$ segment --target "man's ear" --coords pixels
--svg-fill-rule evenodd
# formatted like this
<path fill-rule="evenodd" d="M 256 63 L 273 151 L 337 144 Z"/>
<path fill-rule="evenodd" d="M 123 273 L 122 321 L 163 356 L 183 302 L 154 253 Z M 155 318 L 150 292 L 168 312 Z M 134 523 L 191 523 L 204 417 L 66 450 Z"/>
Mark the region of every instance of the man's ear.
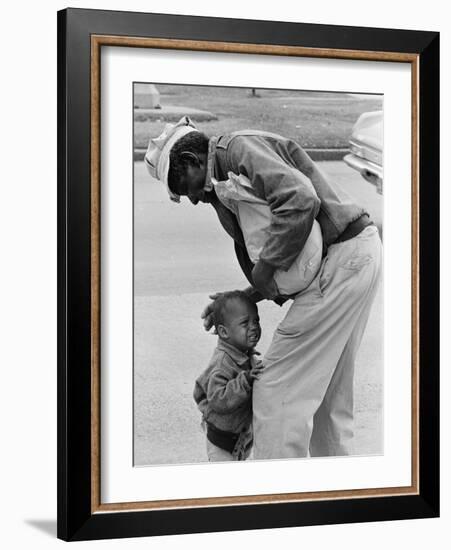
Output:
<path fill-rule="evenodd" d="M 181 152 L 180 156 L 185 162 L 189 162 L 192 166 L 199 167 L 201 163 L 199 158 L 195 153 L 188 151 L 185 151 Z"/>
<path fill-rule="evenodd" d="M 217 332 L 220 338 L 221 337 L 223 339 L 227 339 L 228 337 L 228 333 L 227 328 L 223 325 L 218 325 L 217 328 Z"/>

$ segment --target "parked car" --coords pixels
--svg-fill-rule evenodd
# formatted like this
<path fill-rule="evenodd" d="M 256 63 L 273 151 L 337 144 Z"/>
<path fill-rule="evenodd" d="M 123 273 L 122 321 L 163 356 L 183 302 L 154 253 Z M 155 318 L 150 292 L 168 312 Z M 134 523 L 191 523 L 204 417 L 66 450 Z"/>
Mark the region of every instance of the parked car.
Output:
<path fill-rule="evenodd" d="M 350 153 L 344 157 L 344 161 L 352 168 L 360 172 L 364 179 L 368 181 L 376 187 L 378 193 L 382 194 L 383 180 L 383 111 L 364 112 L 358 119 L 353 128 L 350 140 Z"/>

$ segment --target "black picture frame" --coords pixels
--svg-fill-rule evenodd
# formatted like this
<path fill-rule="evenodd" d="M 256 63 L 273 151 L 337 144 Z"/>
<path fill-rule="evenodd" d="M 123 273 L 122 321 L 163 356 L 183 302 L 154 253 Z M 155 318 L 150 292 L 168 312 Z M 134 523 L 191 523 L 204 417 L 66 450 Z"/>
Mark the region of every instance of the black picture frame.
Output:
<path fill-rule="evenodd" d="M 435 517 L 439 516 L 439 33 L 433 32 L 336 26 L 76 9 L 58 11 L 58 537 L 65 540 L 79 540 L 222 531 Z M 417 60 L 418 79 L 417 94 L 419 116 L 417 121 L 418 179 L 418 333 L 419 367 L 418 404 L 418 494 L 272 503 L 143 510 L 122 510 L 99 513 L 93 508 L 93 446 L 97 445 L 92 435 L 92 355 L 93 351 L 92 282 L 92 111 L 92 40 L 93 36 L 131 37 L 309 48 L 329 50 L 332 58 L 349 52 L 371 52 L 382 59 L 385 53 L 413 54 Z"/>

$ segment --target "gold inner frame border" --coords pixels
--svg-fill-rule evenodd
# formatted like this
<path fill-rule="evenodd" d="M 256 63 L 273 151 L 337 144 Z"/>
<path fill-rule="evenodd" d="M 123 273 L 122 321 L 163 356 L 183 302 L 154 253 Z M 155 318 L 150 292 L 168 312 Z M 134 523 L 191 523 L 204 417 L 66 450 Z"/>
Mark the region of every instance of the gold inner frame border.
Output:
<path fill-rule="evenodd" d="M 178 509 L 240 505 L 266 504 L 413 495 L 419 495 L 419 274 L 419 55 L 395 52 L 331 49 L 255 44 L 103 35 L 91 35 L 91 42 L 91 266 L 91 514 L 139 510 L 151 510 Z M 340 59 L 364 60 L 411 63 L 412 125 L 411 150 L 412 177 L 411 196 L 412 220 L 412 263 L 411 267 L 412 285 L 411 295 L 412 315 L 412 377 L 411 400 L 412 404 L 411 435 L 412 447 L 411 451 L 412 477 L 410 486 L 347 490 L 218 497 L 135 502 L 101 503 L 100 478 L 100 238 L 100 157 L 101 153 L 100 132 L 100 81 L 101 77 L 100 52 L 102 46 L 107 46 L 236 53 Z"/>

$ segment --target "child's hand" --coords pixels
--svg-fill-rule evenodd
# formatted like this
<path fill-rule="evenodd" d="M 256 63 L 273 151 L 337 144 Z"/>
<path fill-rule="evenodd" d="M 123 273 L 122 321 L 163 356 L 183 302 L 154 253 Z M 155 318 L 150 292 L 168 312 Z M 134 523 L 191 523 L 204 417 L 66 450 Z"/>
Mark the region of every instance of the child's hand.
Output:
<path fill-rule="evenodd" d="M 253 380 L 257 380 L 260 376 L 264 369 L 264 367 L 262 361 L 257 361 L 255 365 L 250 371 L 250 376 Z"/>

